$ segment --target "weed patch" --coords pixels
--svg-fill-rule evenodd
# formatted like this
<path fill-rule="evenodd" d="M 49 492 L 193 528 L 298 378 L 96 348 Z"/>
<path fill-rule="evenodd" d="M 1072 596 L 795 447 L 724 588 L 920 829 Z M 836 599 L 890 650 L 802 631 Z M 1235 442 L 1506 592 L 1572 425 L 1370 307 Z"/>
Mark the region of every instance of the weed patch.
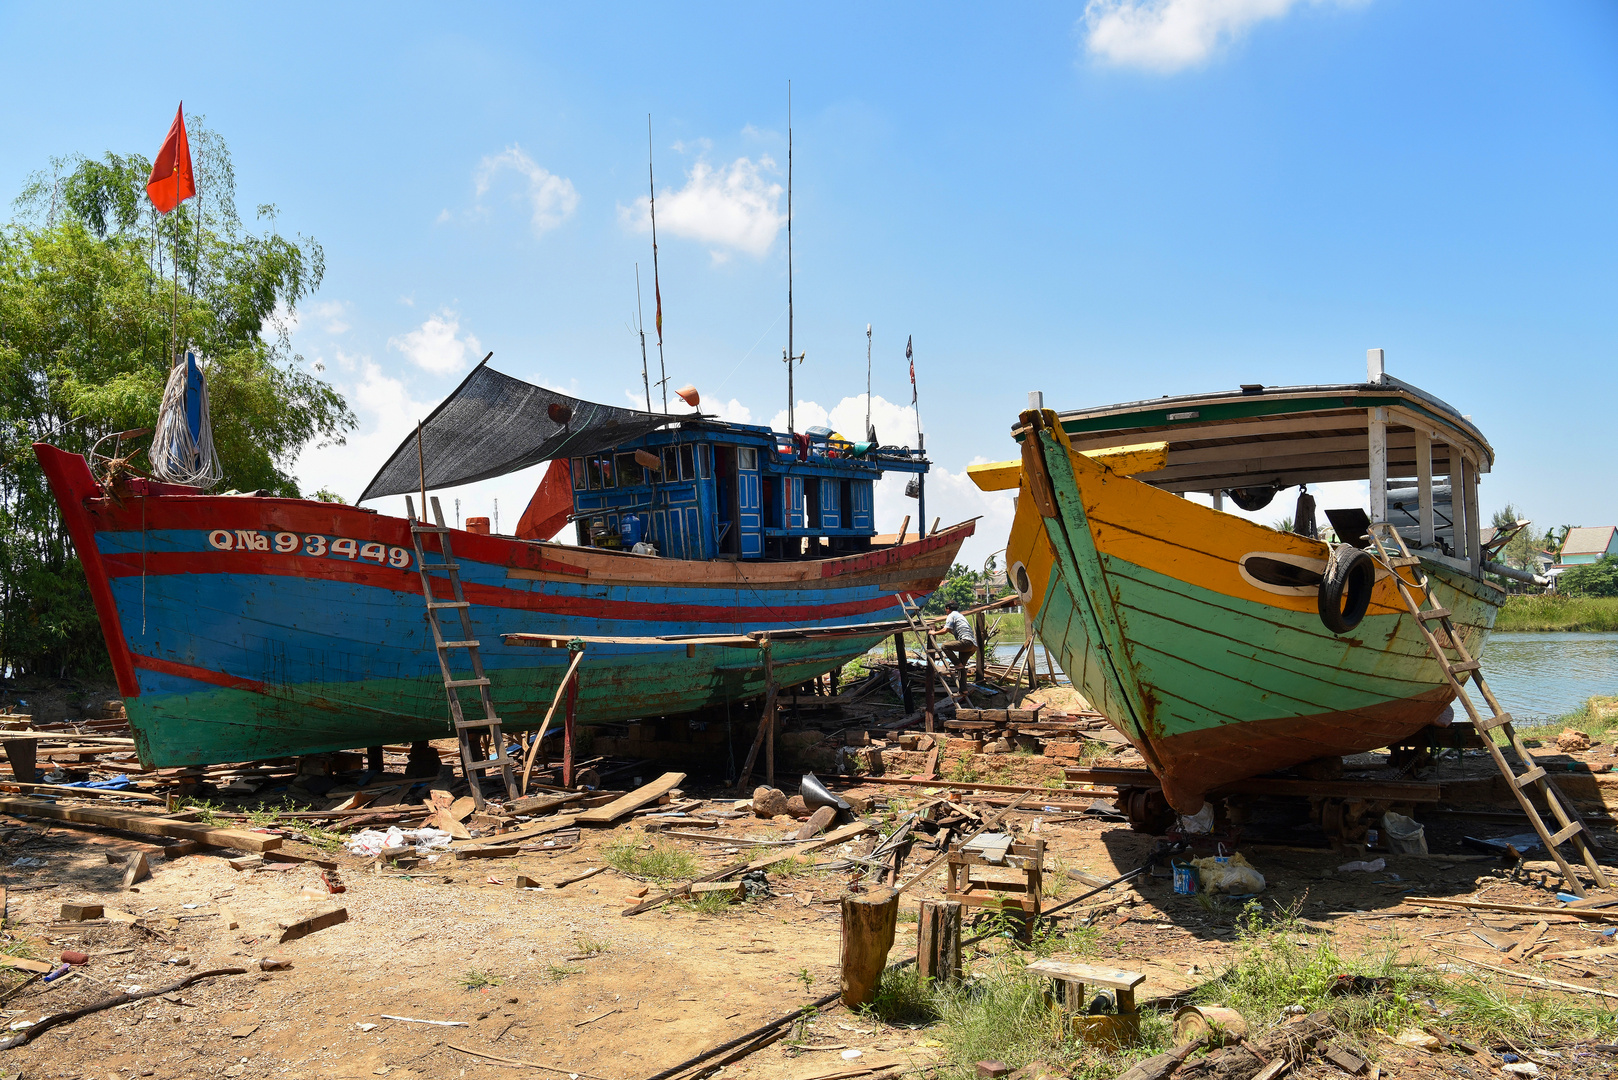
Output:
<path fill-rule="evenodd" d="M 697 875 L 698 865 L 695 856 L 677 848 L 658 842 L 646 843 L 641 835 L 632 834 L 603 847 L 602 854 L 607 863 L 620 873 L 639 879 L 648 879 L 656 881 L 687 880 Z"/>
<path fill-rule="evenodd" d="M 467 991 L 472 991 L 490 987 L 500 986 L 505 982 L 503 978 L 489 971 L 477 969 L 469 969 L 457 980 L 460 986 Z"/>

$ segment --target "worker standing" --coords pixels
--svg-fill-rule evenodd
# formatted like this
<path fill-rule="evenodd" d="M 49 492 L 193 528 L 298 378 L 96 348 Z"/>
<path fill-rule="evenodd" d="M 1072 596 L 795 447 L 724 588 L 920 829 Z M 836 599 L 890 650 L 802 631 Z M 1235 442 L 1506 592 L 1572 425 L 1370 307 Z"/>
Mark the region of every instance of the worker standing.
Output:
<path fill-rule="evenodd" d="M 942 649 L 957 669 L 957 674 L 964 678 L 966 665 L 976 653 L 978 644 L 970 622 L 959 612 L 957 603 L 947 602 L 946 607 L 947 615 L 943 627 L 957 640 L 944 643 Z"/>

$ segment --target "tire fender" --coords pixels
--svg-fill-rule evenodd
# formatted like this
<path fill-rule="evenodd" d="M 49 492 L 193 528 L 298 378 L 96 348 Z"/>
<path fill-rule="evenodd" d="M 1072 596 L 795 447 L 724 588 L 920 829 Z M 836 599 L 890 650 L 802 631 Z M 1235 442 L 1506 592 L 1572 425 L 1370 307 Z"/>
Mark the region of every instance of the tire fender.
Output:
<path fill-rule="evenodd" d="M 1327 629 L 1338 635 L 1350 632 L 1358 626 L 1367 611 L 1376 579 L 1375 562 L 1366 551 L 1343 543 L 1334 548 L 1325 568 L 1319 589 L 1318 608 L 1321 620 Z"/>

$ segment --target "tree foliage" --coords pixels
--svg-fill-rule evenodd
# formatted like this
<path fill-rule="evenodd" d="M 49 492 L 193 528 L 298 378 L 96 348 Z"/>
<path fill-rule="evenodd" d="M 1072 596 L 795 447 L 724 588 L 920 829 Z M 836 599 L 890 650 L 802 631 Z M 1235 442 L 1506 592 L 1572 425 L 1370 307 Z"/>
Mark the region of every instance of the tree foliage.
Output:
<path fill-rule="evenodd" d="M 945 580 L 923 603 L 922 609 L 925 614 L 943 614 L 947 603 L 953 602 L 963 609 L 981 603 L 984 591 L 994 588 L 995 569 L 991 558 L 988 568 L 983 571 L 974 571 L 962 564 L 953 564 Z M 995 594 L 986 599 L 999 599 Z"/>
<path fill-rule="evenodd" d="M 1618 556 L 1604 555 L 1596 563 L 1576 566 L 1561 573 L 1556 582 L 1557 593 L 1571 597 L 1618 597 Z"/>
<path fill-rule="evenodd" d="M 160 218 L 144 195 L 151 162 L 138 155 L 52 161 L 50 170 L 34 175 L 16 202 L 18 217 L 0 230 L 0 662 L 10 675 L 84 675 L 105 669 L 107 660 L 82 574 L 30 445 L 41 440 L 84 454 L 111 433 L 154 426 L 176 345 L 195 351 L 208 379 L 214 439 L 228 487 L 296 497 L 300 491 L 291 470 L 297 453 L 310 442 L 340 441 L 355 422 L 342 397 L 289 348 L 287 320 L 320 285 L 324 255 L 315 240 L 276 233 L 273 207 L 258 208 L 269 227 L 258 234 L 244 228 L 235 208 L 234 176 L 225 142 L 194 117 L 189 119 L 200 196 Z"/>

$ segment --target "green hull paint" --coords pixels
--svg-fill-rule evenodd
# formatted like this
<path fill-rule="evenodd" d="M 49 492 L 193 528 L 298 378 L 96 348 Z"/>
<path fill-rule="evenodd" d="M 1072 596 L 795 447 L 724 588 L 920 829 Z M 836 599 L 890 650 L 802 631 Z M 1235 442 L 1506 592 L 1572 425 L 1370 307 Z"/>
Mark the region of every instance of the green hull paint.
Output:
<path fill-rule="evenodd" d="M 126 702 L 140 760 L 155 767 L 217 763 L 280 756 L 290 741 L 312 753 L 415 740 L 452 738 L 443 686 L 438 679 L 373 679 L 303 687 L 280 687 L 273 693 L 210 687 L 190 694 L 129 698 Z M 755 654 L 743 649 L 699 647 L 693 659 L 678 649 L 671 658 L 641 654 L 592 657 L 588 652 L 579 669 L 578 713 L 594 723 L 685 713 L 757 697 L 764 692 L 763 673 Z M 506 733 L 538 728 L 556 693 L 560 674 L 556 669 L 490 669 L 491 690 Z M 823 643 L 778 643 L 773 647 L 775 675 L 782 685 L 792 685 L 838 669 L 883 639 L 877 637 L 837 641 L 835 654 Z M 446 718 L 429 722 L 409 719 L 438 713 Z"/>

